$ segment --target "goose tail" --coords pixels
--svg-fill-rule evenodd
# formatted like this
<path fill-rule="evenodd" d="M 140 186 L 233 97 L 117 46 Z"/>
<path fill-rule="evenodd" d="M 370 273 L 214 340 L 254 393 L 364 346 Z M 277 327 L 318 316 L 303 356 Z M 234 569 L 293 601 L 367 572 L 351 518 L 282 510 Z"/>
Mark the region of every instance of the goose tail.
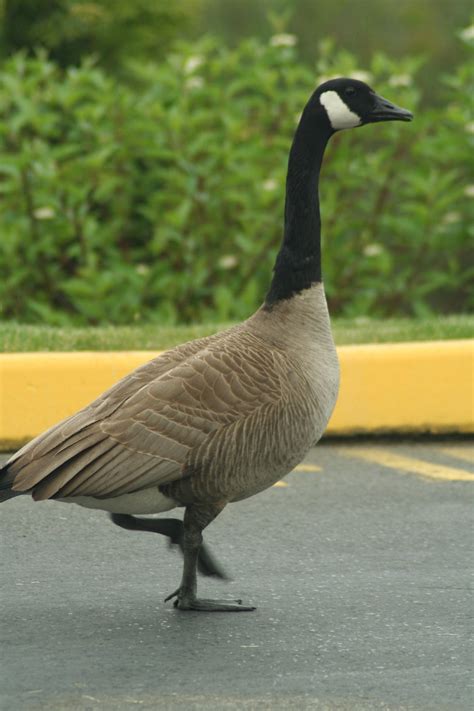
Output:
<path fill-rule="evenodd" d="M 9 463 L 8 461 L 3 464 L 0 464 L 0 503 L 2 503 L 23 493 L 24 492 L 17 492 L 12 490 L 12 486 L 14 477 L 9 469 Z"/>

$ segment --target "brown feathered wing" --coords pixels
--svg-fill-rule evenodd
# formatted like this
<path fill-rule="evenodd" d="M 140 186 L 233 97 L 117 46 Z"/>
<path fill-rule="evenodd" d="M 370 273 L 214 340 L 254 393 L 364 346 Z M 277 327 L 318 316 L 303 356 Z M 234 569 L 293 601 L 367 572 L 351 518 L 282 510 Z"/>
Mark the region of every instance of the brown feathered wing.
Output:
<path fill-rule="evenodd" d="M 18 492 L 32 491 L 35 499 L 78 496 L 111 497 L 134 492 L 177 480 L 184 475 L 186 463 L 193 450 L 203 444 L 210 433 L 246 418 L 261 407 L 279 401 L 281 388 L 272 352 L 254 348 L 241 332 L 237 343 L 231 336 L 218 343 L 212 341 L 177 364 L 165 361 L 172 356 L 166 354 L 131 374 L 86 408 L 35 440 L 10 461 L 9 474 L 13 476 L 12 489 Z"/>

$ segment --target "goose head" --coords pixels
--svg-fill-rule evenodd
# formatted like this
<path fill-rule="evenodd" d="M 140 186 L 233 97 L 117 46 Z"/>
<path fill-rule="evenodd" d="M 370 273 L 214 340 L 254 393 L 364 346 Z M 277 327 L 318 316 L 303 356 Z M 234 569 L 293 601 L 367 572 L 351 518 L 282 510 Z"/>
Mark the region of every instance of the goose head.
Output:
<path fill-rule="evenodd" d="M 333 131 L 361 126 L 366 124 L 387 121 L 411 121 L 414 115 L 405 109 L 401 108 L 374 92 L 368 85 L 361 81 L 348 78 L 337 78 L 325 82 L 319 86 L 313 96 L 313 107 L 325 113 L 325 117 Z"/>

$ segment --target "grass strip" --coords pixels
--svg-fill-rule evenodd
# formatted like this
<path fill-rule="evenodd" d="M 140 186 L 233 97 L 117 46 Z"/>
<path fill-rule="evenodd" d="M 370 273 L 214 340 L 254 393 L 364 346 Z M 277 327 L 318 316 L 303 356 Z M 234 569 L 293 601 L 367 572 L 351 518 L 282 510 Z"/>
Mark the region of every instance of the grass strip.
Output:
<path fill-rule="evenodd" d="M 0 352 L 71 351 L 164 350 L 182 342 L 214 333 L 232 324 L 222 324 L 210 323 L 188 326 L 164 326 L 156 324 L 148 324 L 128 326 L 60 327 L 21 324 L 12 322 L 0 322 Z M 405 318 L 376 320 L 367 318 L 343 319 L 333 319 L 332 324 L 335 340 L 338 345 L 374 343 L 444 340 L 472 338 L 474 333 L 474 315 L 451 315 L 450 316 L 416 319 Z"/>

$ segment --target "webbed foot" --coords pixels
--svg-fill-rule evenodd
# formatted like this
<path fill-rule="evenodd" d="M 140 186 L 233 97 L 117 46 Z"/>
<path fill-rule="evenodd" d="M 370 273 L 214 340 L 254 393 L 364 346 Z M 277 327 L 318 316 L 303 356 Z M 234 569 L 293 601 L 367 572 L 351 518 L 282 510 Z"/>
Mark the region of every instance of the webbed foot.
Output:
<path fill-rule="evenodd" d="M 254 611 L 256 608 L 252 606 L 244 606 L 241 600 L 219 600 L 198 598 L 190 592 L 184 591 L 179 588 L 166 598 L 165 602 L 175 597 L 174 607 L 180 610 L 208 611 L 209 612 L 225 612 Z"/>

